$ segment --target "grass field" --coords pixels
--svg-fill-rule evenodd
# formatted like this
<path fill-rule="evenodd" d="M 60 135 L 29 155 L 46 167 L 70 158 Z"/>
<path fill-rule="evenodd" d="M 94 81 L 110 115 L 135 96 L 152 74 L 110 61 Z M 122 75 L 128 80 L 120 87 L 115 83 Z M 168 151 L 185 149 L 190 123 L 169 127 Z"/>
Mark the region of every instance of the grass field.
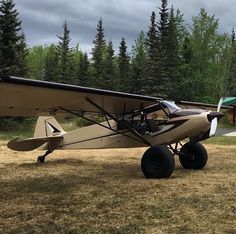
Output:
<path fill-rule="evenodd" d="M 209 161 L 207 167 L 202 171 L 183 170 L 176 157 L 176 168 L 170 179 L 159 180 L 151 179 L 145 179 L 140 169 L 140 159 L 145 149 L 131 149 L 71 151 L 56 151 L 48 157 L 47 162 L 43 165 L 37 165 L 35 162 L 38 155 L 42 154 L 42 151 L 24 152 L 16 152 L 8 150 L 5 146 L 6 142 L 2 141 L 0 147 L 0 233 L 149 233 L 236 233 L 236 145 L 219 145 L 207 144 L 206 147 L 209 153 Z"/>

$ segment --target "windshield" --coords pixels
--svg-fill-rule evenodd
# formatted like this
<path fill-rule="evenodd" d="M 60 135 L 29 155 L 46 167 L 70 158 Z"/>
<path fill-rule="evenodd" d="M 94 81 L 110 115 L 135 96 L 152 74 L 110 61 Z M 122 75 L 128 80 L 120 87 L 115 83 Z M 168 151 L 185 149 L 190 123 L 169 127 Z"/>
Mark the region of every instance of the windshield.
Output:
<path fill-rule="evenodd" d="M 168 109 L 170 113 L 172 113 L 176 111 L 182 109 L 173 102 L 169 101 L 163 101 L 163 103 Z"/>

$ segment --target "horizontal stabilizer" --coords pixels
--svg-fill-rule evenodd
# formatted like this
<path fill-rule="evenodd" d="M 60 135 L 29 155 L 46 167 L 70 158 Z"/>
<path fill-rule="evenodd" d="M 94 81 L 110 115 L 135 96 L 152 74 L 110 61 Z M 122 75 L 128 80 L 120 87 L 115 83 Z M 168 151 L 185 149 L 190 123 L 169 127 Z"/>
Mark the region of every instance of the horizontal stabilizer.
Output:
<path fill-rule="evenodd" d="M 46 143 L 50 143 L 51 144 L 56 145 L 62 140 L 63 136 L 61 135 L 59 136 L 48 137 L 36 138 L 32 138 L 24 140 L 19 139 L 19 137 L 16 138 L 8 142 L 7 147 L 10 149 L 17 151 L 31 151 L 36 149 Z"/>

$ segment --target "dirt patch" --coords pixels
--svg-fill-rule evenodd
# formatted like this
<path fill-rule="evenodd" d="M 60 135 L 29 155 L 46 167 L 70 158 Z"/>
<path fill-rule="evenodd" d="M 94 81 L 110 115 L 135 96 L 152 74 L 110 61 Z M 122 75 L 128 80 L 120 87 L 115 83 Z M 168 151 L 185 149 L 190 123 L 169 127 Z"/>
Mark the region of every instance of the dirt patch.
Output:
<path fill-rule="evenodd" d="M 98 150 L 56 151 L 47 158 L 45 165 L 39 165 L 35 163 L 37 156 L 43 153 L 42 151 L 24 152 L 15 152 L 7 149 L 5 142 L 0 142 L 0 232 L 5 233 L 146 233 L 236 233 L 236 217 L 236 146 L 206 145 L 209 155 L 209 161 L 207 167 L 201 171 L 184 170 L 180 165 L 176 156 L 176 169 L 170 178 L 161 180 L 145 179 L 140 169 L 140 160 L 145 148 L 133 149 Z"/>

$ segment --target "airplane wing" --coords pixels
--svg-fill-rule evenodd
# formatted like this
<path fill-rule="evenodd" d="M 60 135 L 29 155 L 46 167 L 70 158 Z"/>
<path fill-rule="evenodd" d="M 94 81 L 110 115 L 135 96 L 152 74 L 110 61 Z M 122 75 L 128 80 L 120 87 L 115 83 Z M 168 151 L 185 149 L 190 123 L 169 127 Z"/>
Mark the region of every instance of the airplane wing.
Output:
<path fill-rule="evenodd" d="M 175 103 L 182 108 L 187 109 L 194 109 L 192 108 L 200 109 L 204 109 L 214 111 L 216 111 L 218 106 L 213 104 L 202 103 L 198 102 L 183 101 L 179 101 Z M 227 106 L 223 105 L 222 107 L 221 105 L 220 111 L 224 113 L 230 111 L 234 110 L 232 106 Z"/>
<path fill-rule="evenodd" d="M 68 115 L 72 112 L 83 114 L 96 113 L 102 113 L 104 109 L 107 113 L 119 115 L 132 112 L 139 109 L 144 108 L 150 105 L 160 102 L 162 98 L 153 97 L 105 90 L 57 83 L 13 77 L 9 77 L 5 78 L 0 78 L 0 116 L 33 116 L 58 115 L 62 114 L 64 115 Z"/>

